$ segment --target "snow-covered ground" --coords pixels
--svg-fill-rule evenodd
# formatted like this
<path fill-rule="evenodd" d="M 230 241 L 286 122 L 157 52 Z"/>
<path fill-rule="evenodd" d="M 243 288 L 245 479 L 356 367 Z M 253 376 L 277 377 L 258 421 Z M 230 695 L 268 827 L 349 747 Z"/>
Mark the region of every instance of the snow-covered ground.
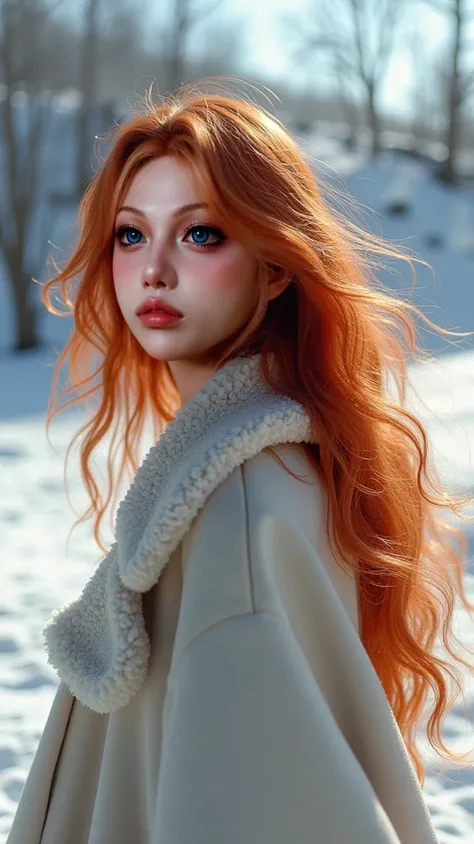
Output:
<path fill-rule="evenodd" d="M 63 414 L 53 422 L 50 435 L 54 450 L 46 442 L 44 424 L 53 361 L 67 334 L 70 322 L 44 314 L 42 321 L 43 349 L 14 358 L 6 353 L 12 339 L 11 308 L 5 281 L 0 275 L 0 641 L 0 841 L 4 843 L 57 687 L 58 678 L 47 662 L 41 631 L 53 610 L 78 595 L 101 555 L 93 541 L 90 525 L 75 530 L 67 544 L 71 524 L 88 503 L 80 479 L 76 446 L 68 475 L 73 512 L 67 502 L 63 484 L 63 466 L 66 449 L 83 417 L 77 412 Z M 425 166 L 401 155 L 386 154 L 377 165 L 367 165 L 365 155 L 347 155 L 332 138 L 319 136 L 303 142 L 307 153 L 324 163 L 331 176 L 343 180 L 364 204 L 378 213 L 370 218 L 374 230 L 396 240 L 409 237 L 408 245 L 433 263 L 439 277 L 435 283 L 423 267 L 418 270 L 419 285 L 427 291 L 425 299 L 414 297 L 430 318 L 446 327 L 462 331 L 474 330 L 474 194 L 435 185 Z M 456 351 L 443 340 L 423 332 L 422 343 L 438 355 L 435 361 L 412 370 L 413 382 L 426 406 L 420 406 L 412 395 L 409 402 L 427 425 L 441 478 L 454 491 L 474 493 L 474 337 L 460 340 Z M 474 842 L 474 763 L 467 769 L 441 761 L 422 743 L 428 774 L 424 792 L 441 844 Z M 474 749 L 474 679 L 466 674 L 467 711 L 459 699 L 446 720 L 442 737 L 451 749 Z M 456 634 L 474 649 L 474 622 L 459 608 L 456 617 Z M 466 525 L 470 541 L 470 564 L 465 576 L 469 599 L 474 602 L 474 525 Z M 58 220 L 49 236 L 56 244 L 63 243 L 73 221 L 69 211 Z M 402 218 L 385 216 L 386 208 L 395 201 L 409 202 L 410 213 Z M 403 286 L 408 292 L 412 277 L 400 266 Z M 396 278 L 391 275 L 383 278 L 395 286 Z M 433 303 L 434 309 L 427 308 L 426 299 Z M 152 444 L 144 441 L 143 452 Z"/>

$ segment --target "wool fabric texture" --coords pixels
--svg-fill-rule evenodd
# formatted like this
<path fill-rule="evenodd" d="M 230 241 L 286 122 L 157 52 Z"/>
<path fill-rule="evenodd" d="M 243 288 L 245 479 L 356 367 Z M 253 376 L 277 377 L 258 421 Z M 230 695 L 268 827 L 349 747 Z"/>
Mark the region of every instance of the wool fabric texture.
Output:
<path fill-rule="evenodd" d="M 164 567 L 208 498 L 234 469 L 266 447 L 286 442 L 313 442 L 310 421 L 303 407 L 293 399 L 276 394 L 265 382 L 261 373 L 261 355 L 236 358 L 223 366 L 176 416 L 146 456 L 117 511 L 115 541 L 78 598 L 54 612 L 43 631 L 49 662 L 76 698 L 98 713 L 114 712 L 128 703 L 146 679 L 150 650 L 150 642 L 143 623 L 141 594 L 156 584 Z"/>

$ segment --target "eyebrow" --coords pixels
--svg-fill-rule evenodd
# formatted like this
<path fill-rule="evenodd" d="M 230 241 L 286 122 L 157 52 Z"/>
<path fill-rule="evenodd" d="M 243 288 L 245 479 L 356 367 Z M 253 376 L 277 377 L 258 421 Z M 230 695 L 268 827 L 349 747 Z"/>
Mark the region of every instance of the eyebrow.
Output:
<path fill-rule="evenodd" d="M 199 208 L 209 208 L 208 204 L 204 203 L 192 203 L 183 206 L 173 212 L 172 217 L 177 218 L 190 211 L 195 210 Z M 135 207 L 131 206 L 123 206 L 119 209 L 118 214 L 122 211 L 126 211 L 137 214 L 143 218 L 146 218 L 146 214 L 139 209 Z"/>

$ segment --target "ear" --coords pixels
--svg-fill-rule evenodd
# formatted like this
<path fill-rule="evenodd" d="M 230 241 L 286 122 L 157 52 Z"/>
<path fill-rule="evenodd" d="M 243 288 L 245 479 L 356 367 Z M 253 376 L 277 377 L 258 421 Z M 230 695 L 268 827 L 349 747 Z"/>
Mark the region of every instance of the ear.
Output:
<path fill-rule="evenodd" d="M 267 291 L 268 301 L 275 299 L 283 292 L 292 280 L 292 276 L 290 270 L 275 264 L 271 264 L 269 267 L 269 275 L 267 283 Z"/>

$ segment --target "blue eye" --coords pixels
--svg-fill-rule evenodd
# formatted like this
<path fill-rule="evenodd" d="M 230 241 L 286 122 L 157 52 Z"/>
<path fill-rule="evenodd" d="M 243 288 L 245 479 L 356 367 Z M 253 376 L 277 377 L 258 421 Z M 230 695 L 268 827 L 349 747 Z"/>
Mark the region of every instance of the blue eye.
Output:
<path fill-rule="evenodd" d="M 195 246 L 205 248 L 217 247 L 227 237 L 221 230 L 214 226 L 199 224 L 195 224 L 189 228 L 185 234 L 185 240 L 190 233 L 193 239 L 192 241 Z M 119 227 L 115 233 L 115 237 L 123 248 L 128 248 L 141 243 L 143 239 L 142 233 L 136 227 L 126 224 Z M 212 241 L 208 238 L 213 237 Z"/>
<path fill-rule="evenodd" d="M 197 243 L 207 242 L 207 237 L 209 236 L 209 232 L 204 229 L 205 228 L 199 227 L 201 228 L 195 228 L 192 232 L 192 236 Z"/>
<path fill-rule="evenodd" d="M 139 230 L 131 226 L 125 225 L 120 227 L 117 231 L 115 236 L 120 242 L 122 246 L 127 247 L 139 244 L 140 240 L 143 236 Z M 127 240 L 123 241 L 124 236 Z"/>
<path fill-rule="evenodd" d="M 219 245 L 222 241 L 226 239 L 226 235 L 217 227 L 200 224 L 202 225 L 195 225 L 190 227 L 185 234 L 185 239 L 191 234 L 194 245 L 202 247 L 211 247 Z M 209 241 L 209 235 L 214 236 L 214 240 Z"/>

